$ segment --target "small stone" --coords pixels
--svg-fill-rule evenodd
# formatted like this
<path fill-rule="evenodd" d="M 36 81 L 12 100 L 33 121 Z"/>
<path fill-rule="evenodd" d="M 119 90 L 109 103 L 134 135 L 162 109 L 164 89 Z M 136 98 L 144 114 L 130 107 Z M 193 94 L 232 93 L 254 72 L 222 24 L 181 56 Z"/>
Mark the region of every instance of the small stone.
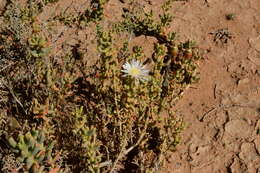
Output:
<path fill-rule="evenodd" d="M 238 104 L 242 102 L 244 103 L 248 103 L 249 100 L 247 96 L 242 94 L 237 94 L 231 97 L 231 101 L 234 103 L 238 103 Z"/>
<path fill-rule="evenodd" d="M 241 147 L 241 152 L 239 153 L 239 157 L 247 164 L 258 163 L 256 162 L 260 161 L 260 157 L 258 155 L 256 151 L 253 143 L 248 143 L 246 142 L 242 144 Z"/>
<path fill-rule="evenodd" d="M 237 142 L 236 141 L 234 138 L 232 138 L 226 134 L 224 134 L 222 138 L 223 146 L 227 151 L 237 153 L 240 151 L 240 144 Z"/>
<path fill-rule="evenodd" d="M 197 151 L 198 147 L 198 146 L 192 143 L 189 147 L 189 152 L 191 153 L 195 153 Z"/>
<path fill-rule="evenodd" d="M 252 127 L 249 126 L 246 121 L 242 120 L 238 120 L 240 119 L 236 120 L 233 120 L 228 122 L 225 126 L 225 133 L 227 133 L 233 137 L 236 138 L 247 138 L 251 136 L 251 131 L 253 130 Z"/>
<path fill-rule="evenodd" d="M 227 122 L 228 118 L 227 112 L 225 111 L 220 111 L 222 112 L 218 112 L 216 115 L 215 122 L 217 126 L 218 127 L 222 127 L 224 123 L 225 124 Z"/>
<path fill-rule="evenodd" d="M 257 38 L 253 37 L 255 38 L 250 38 L 249 41 L 250 45 L 258 51 L 260 51 L 260 36 L 256 37 Z"/>
<path fill-rule="evenodd" d="M 207 162 L 215 157 L 213 155 L 212 153 L 210 144 L 205 146 L 199 146 L 196 152 L 191 154 L 190 155 L 192 159 L 191 164 L 194 166 L 198 166 L 202 164 L 203 163 Z"/>
<path fill-rule="evenodd" d="M 238 65 L 237 62 L 234 62 L 230 64 L 229 63 L 227 71 L 230 72 L 235 72 L 237 68 Z"/>
<path fill-rule="evenodd" d="M 233 173 L 237 172 L 235 173 L 240 173 L 241 171 L 240 163 L 238 159 L 236 158 L 235 158 L 231 166 L 230 165 L 231 172 L 235 172 Z"/>
<path fill-rule="evenodd" d="M 241 79 L 238 81 L 238 85 L 243 85 L 249 83 L 250 80 L 247 78 L 243 78 L 245 79 Z"/>
<path fill-rule="evenodd" d="M 258 65 L 256 66 L 260 65 L 260 57 L 259 52 L 252 48 L 250 48 L 248 52 L 248 59 L 256 65 Z"/>

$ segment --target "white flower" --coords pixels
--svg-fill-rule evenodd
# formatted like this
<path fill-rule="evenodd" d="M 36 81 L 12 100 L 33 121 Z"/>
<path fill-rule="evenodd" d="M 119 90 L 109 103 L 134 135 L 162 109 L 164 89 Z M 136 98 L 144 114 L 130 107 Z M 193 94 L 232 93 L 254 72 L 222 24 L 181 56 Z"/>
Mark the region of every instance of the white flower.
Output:
<path fill-rule="evenodd" d="M 133 60 L 129 63 L 130 62 L 126 62 L 123 66 L 123 70 L 120 70 L 126 74 L 123 76 L 127 76 L 127 75 L 132 77 L 136 79 L 138 79 L 142 81 L 148 80 L 148 76 L 149 70 L 146 69 L 145 65 L 143 65 L 137 60 Z"/>

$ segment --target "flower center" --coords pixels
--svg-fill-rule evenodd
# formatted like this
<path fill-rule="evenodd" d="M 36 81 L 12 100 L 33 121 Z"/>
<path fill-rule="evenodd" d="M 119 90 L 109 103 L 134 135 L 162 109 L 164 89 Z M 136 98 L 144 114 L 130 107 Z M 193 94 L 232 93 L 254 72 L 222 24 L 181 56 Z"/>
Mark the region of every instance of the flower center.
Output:
<path fill-rule="evenodd" d="M 135 67 L 133 67 L 129 70 L 129 74 L 136 77 L 137 76 L 139 75 L 141 71 L 139 71 L 141 70 Z"/>

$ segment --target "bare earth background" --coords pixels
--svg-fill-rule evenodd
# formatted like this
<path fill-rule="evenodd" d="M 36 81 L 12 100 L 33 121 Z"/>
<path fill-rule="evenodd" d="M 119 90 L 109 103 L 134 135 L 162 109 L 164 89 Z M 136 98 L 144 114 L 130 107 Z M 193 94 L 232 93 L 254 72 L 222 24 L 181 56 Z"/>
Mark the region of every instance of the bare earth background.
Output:
<path fill-rule="evenodd" d="M 183 133 L 183 143 L 177 147 L 177 151 L 172 156 L 170 161 L 162 172 L 173 173 L 187 173 L 191 172 L 196 173 L 224 173 L 228 172 L 237 173 L 260 173 L 260 55 L 260 1 L 258 0 L 195 0 L 191 0 L 186 3 L 175 3 L 174 8 L 172 10 L 175 17 L 172 27 L 180 35 L 183 40 L 189 39 L 196 40 L 199 46 L 208 51 L 200 65 L 201 79 L 198 84 L 194 85 L 185 92 L 183 97 L 177 104 L 175 109 L 178 113 L 183 114 L 184 119 L 187 123 L 187 127 Z M 214 41 L 214 35 L 209 34 L 219 29 L 227 29 L 232 37 L 226 44 L 216 44 Z M 231 13 L 235 14 L 234 20 L 226 20 L 225 15 Z"/>

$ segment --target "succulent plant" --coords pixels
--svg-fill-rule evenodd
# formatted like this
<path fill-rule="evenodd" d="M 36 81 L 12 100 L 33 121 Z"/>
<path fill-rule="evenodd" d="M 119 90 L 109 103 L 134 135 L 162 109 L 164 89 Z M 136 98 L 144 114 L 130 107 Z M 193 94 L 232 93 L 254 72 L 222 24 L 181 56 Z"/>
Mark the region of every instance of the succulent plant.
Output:
<path fill-rule="evenodd" d="M 86 25 L 87 24 L 90 22 L 97 22 L 102 20 L 104 16 L 104 8 L 105 4 L 109 1 L 107 0 L 91 0 L 91 8 L 86 10 L 83 14 L 79 16 L 79 22 Z"/>
<path fill-rule="evenodd" d="M 50 50 L 51 49 L 47 47 L 47 40 L 44 38 L 38 35 L 33 35 L 28 41 L 30 48 L 30 52 L 32 56 L 38 58 L 38 57 L 42 57 L 48 54 Z"/>
<path fill-rule="evenodd" d="M 54 142 L 52 142 L 48 145 L 46 146 L 44 142 L 45 140 L 44 132 L 42 131 L 37 130 L 33 130 L 29 132 L 27 132 L 24 136 L 23 134 L 19 134 L 17 142 L 13 137 L 9 137 L 8 141 L 14 153 L 18 154 L 17 160 L 25 164 L 25 171 L 23 172 L 36 173 L 42 173 L 47 169 L 46 165 L 49 165 L 54 162 L 55 159 L 52 158 L 52 150 L 54 146 Z"/>

